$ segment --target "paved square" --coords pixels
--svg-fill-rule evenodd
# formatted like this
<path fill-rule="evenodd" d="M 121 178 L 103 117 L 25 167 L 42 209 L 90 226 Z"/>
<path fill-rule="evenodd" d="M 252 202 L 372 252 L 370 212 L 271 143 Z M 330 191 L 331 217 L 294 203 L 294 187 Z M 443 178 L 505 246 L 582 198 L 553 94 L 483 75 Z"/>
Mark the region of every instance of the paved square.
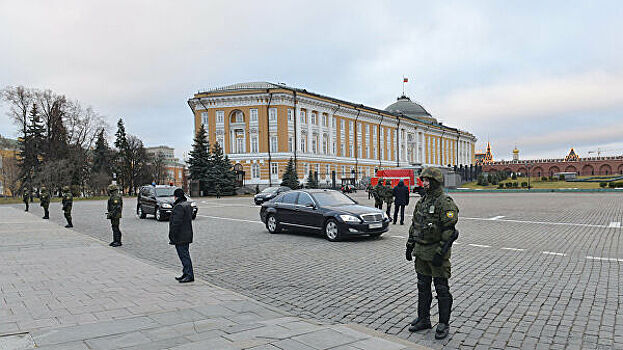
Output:
<path fill-rule="evenodd" d="M 623 259 L 620 224 L 623 220 L 623 195 L 615 193 L 470 194 L 452 194 L 460 208 L 459 226 L 460 236 L 453 251 L 453 277 L 449 282 L 455 299 L 452 316 L 450 337 L 442 342 L 434 340 L 434 331 L 413 334 L 407 331 L 408 324 L 416 315 L 416 283 L 413 265 L 404 260 L 404 248 L 408 227 L 397 225 L 379 239 L 356 239 L 334 243 L 309 233 L 292 232 L 270 235 L 259 221 L 259 207 L 253 205 L 251 198 L 200 199 L 199 216 L 195 222 L 195 243 L 190 246 L 197 275 L 211 282 L 271 305 L 289 314 L 315 320 L 323 324 L 350 323 L 364 326 L 434 348 L 459 349 L 623 349 L 623 314 L 618 310 L 623 301 L 620 281 Z M 126 198 L 121 228 L 124 234 L 124 245 L 120 251 L 179 270 L 179 260 L 167 242 L 167 223 L 139 219 L 134 215 L 135 201 Z M 90 201 L 74 203 L 74 229 L 109 242 L 112 233 L 103 215 L 105 202 Z M 51 206 L 52 219 L 60 223 L 64 219 L 57 204 Z M 354 195 L 362 204 L 372 204 L 363 193 Z M 406 212 L 411 213 L 418 197 L 413 197 Z M 435 301 L 432 309 L 434 323 L 437 318 Z M 0 323 L 0 327 L 10 329 L 16 325 Z M 252 317 L 254 310 L 239 310 L 249 312 L 244 317 Z"/>

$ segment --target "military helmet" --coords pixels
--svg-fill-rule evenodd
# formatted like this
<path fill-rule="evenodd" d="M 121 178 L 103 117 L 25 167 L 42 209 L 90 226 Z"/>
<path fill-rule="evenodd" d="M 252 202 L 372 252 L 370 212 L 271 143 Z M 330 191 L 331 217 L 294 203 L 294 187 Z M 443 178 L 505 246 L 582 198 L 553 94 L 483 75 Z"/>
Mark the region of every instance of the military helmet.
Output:
<path fill-rule="evenodd" d="M 68 192 L 70 191 L 70 187 L 68 186 L 63 186 L 62 189 L 63 192 Z"/>
<path fill-rule="evenodd" d="M 114 192 L 119 190 L 117 185 L 113 184 L 112 184 L 108 186 L 108 191 L 110 192 Z"/>
<path fill-rule="evenodd" d="M 426 167 L 423 171 L 419 177 L 420 179 L 427 178 L 431 179 L 435 181 L 440 184 L 443 184 L 444 182 L 443 174 L 442 173 L 439 169 L 431 167 Z"/>

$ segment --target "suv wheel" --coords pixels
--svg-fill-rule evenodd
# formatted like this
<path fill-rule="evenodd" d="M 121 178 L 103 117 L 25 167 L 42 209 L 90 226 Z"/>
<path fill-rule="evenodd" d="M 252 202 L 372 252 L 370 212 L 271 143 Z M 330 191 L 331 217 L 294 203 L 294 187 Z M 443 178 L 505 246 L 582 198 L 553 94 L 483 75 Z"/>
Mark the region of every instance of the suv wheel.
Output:
<path fill-rule="evenodd" d="M 162 221 L 163 219 L 160 208 L 156 208 L 155 217 L 156 220 L 158 221 Z"/>
<path fill-rule="evenodd" d="M 275 216 L 271 214 L 267 217 L 266 226 L 269 232 L 269 233 L 273 234 L 278 233 L 282 230 Z"/>
<path fill-rule="evenodd" d="M 146 217 L 146 215 L 144 211 L 143 210 L 141 205 L 138 205 L 137 208 L 137 215 L 138 215 L 140 219 L 145 219 Z"/>
<path fill-rule="evenodd" d="M 332 242 L 338 241 L 340 237 L 339 236 L 339 229 L 337 223 L 334 219 L 329 219 L 325 224 L 324 230 L 325 236 L 326 239 Z"/>

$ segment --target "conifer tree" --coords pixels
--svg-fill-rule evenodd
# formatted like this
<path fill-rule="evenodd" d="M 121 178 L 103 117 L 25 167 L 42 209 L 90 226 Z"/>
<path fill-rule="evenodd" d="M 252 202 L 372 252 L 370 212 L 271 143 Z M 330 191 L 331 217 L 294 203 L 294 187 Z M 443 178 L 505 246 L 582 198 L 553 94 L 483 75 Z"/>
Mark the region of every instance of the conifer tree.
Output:
<path fill-rule="evenodd" d="M 207 179 L 208 194 L 215 195 L 217 186 L 221 195 L 234 195 L 236 188 L 236 177 L 230 160 L 227 155 L 223 156 L 223 150 L 218 142 L 213 145 Z"/>
<path fill-rule="evenodd" d="M 300 186 L 299 185 L 298 177 L 296 172 L 293 158 L 290 158 L 287 166 L 282 178 L 281 186 L 286 186 L 292 189 L 296 189 Z"/>
<path fill-rule="evenodd" d="M 117 150 L 117 153 L 115 159 L 115 170 L 117 174 L 117 179 L 121 186 L 121 190 L 123 193 L 123 190 L 129 182 L 129 170 L 131 166 L 128 159 L 128 148 L 129 148 L 127 135 L 126 133 L 124 124 L 122 119 L 120 118 L 117 124 L 117 131 L 115 134 L 116 138 L 114 144 Z"/>
<path fill-rule="evenodd" d="M 111 162 L 110 163 L 111 152 L 110 148 L 105 138 L 104 129 L 103 127 L 99 133 L 95 144 L 95 148 L 93 152 L 93 159 L 92 170 L 94 173 L 105 172 L 110 172 L 110 168 Z"/>
<path fill-rule="evenodd" d="M 308 176 L 307 183 L 307 187 L 310 188 L 318 188 L 318 182 L 316 176 L 315 176 L 313 171 L 310 170 Z"/>
<path fill-rule="evenodd" d="M 207 194 L 208 190 L 208 172 L 211 164 L 210 147 L 206 131 L 203 124 L 202 124 L 193 141 L 193 149 L 190 151 L 188 163 L 190 175 L 190 179 L 199 181 L 200 186 L 200 190 Z"/>
<path fill-rule="evenodd" d="M 45 137 L 45 130 L 39 111 L 37 104 L 33 104 L 29 114 L 29 121 L 24 138 L 20 142 L 20 166 L 22 173 L 22 177 L 27 186 L 32 186 L 32 178 L 38 170 L 41 164 L 41 159 Z"/>

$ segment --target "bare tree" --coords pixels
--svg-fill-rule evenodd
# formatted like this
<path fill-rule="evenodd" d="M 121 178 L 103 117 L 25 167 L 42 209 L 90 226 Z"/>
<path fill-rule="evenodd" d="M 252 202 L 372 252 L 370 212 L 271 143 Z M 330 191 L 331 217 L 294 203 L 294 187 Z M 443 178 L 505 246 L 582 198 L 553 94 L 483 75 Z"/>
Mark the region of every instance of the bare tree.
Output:
<path fill-rule="evenodd" d="M 151 166 L 153 173 L 152 175 L 154 180 L 159 184 L 164 184 L 166 180 L 166 170 L 165 155 L 161 152 L 159 152 L 151 157 Z"/>
<path fill-rule="evenodd" d="M 28 115 L 35 98 L 32 90 L 24 88 L 23 86 L 13 87 L 9 86 L 0 91 L 1 99 L 5 101 L 9 108 L 8 115 L 19 128 L 22 137 L 25 137 L 27 132 L 29 116 Z"/>

